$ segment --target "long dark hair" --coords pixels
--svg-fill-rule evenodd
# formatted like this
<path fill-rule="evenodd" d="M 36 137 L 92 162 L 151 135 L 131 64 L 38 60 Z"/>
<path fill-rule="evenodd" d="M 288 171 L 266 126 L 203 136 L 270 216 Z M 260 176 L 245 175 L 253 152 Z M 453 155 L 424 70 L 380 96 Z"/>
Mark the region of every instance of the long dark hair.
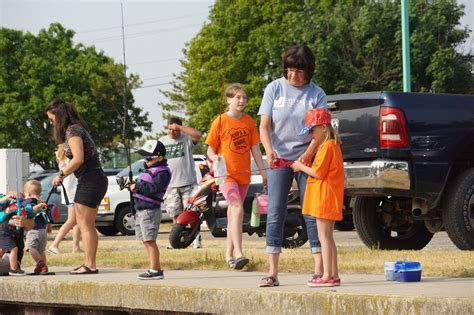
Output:
<path fill-rule="evenodd" d="M 286 79 L 287 77 L 287 68 L 293 68 L 305 71 L 304 72 L 307 83 L 309 83 L 313 75 L 315 68 L 315 57 L 313 53 L 309 47 L 303 44 L 290 47 L 286 50 L 283 56 L 283 74 Z"/>
<path fill-rule="evenodd" d="M 55 120 L 53 132 L 53 136 L 57 144 L 65 142 L 65 136 L 68 126 L 75 124 L 80 124 L 83 128 L 88 129 L 87 125 L 81 117 L 73 104 L 65 102 L 57 97 L 47 105 L 46 111 L 54 115 L 55 115 Z"/>

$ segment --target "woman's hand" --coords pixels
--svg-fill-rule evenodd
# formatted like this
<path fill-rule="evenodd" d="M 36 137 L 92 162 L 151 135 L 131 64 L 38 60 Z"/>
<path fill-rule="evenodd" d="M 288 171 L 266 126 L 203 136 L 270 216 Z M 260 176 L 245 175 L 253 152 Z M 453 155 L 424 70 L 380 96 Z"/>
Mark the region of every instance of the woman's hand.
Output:
<path fill-rule="evenodd" d="M 274 163 L 274 162 L 278 157 L 278 155 L 276 151 L 270 150 L 271 151 L 266 151 L 267 159 L 267 161 L 270 167 L 272 167 Z"/>
<path fill-rule="evenodd" d="M 63 179 L 61 176 L 58 175 L 54 177 L 52 181 L 52 185 L 56 187 L 60 185 Z"/>

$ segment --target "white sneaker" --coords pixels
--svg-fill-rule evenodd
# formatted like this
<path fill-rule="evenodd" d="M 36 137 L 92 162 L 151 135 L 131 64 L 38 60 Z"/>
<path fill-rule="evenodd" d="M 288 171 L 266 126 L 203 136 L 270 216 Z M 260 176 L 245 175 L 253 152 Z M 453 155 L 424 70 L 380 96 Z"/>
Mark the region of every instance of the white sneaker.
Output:
<path fill-rule="evenodd" d="M 202 238 L 200 234 L 199 233 L 193 243 L 193 248 L 198 249 L 198 248 L 202 248 L 202 242 L 201 244 Z"/>

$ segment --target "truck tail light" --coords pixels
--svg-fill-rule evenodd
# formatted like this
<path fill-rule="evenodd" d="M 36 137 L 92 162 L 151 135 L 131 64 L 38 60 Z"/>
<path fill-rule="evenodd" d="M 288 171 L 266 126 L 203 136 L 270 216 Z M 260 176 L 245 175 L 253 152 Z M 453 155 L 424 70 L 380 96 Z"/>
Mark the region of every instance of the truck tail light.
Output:
<path fill-rule="evenodd" d="M 382 106 L 380 110 L 379 134 L 380 136 L 380 148 L 406 148 L 409 146 L 409 142 L 407 130 L 406 123 L 403 113 L 400 109 L 390 107 L 386 107 Z"/>

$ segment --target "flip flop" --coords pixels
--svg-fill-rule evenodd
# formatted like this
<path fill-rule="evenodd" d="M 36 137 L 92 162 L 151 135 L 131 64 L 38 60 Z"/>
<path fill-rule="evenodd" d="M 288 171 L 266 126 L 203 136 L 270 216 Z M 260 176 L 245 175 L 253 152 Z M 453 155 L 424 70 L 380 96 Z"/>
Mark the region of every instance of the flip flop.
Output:
<path fill-rule="evenodd" d="M 58 250 L 54 250 L 50 248 L 47 248 L 47 252 L 48 252 L 54 255 L 59 255 L 60 253 Z"/>
<path fill-rule="evenodd" d="M 275 277 L 271 276 L 267 276 L 267 277 L 262 278 L 259 284 L 259 287 L 270 287 L 279 286 L 279 282 Z"/>
<path fill-rule="evenodd" d="M 241 256 L 235 260 L 235 267 L 233 267 L 237 270 L 240 270 L 251 261 L 247 258 L 243 256 Z"/>
<path fill-rule="evenodd" d="M 75 268 L 73 268 L 73 271 L 77 271 L 78 270 L 84 266 L 84 264 L 81 265 Z"/>
<path fill-rule="evenodd" d="M 93 274 L 98 274 L 99 272 L 99 270 L 97 269 L 93 270 L 88 267 L 84 265 L 83 265 L 76 269 L 74 270 L 69 273 L 71 275 L 76 275 Z M 84 271 L 79 272 L 76 270 L 78 270 L 83 267 Z"/>
<path fill-rule="evenodd" d="M 227 260 L 227 265 L 228 263 L 229 268 L 234 269 L 235 269 L 235 260 L 232 258 Z"/>

